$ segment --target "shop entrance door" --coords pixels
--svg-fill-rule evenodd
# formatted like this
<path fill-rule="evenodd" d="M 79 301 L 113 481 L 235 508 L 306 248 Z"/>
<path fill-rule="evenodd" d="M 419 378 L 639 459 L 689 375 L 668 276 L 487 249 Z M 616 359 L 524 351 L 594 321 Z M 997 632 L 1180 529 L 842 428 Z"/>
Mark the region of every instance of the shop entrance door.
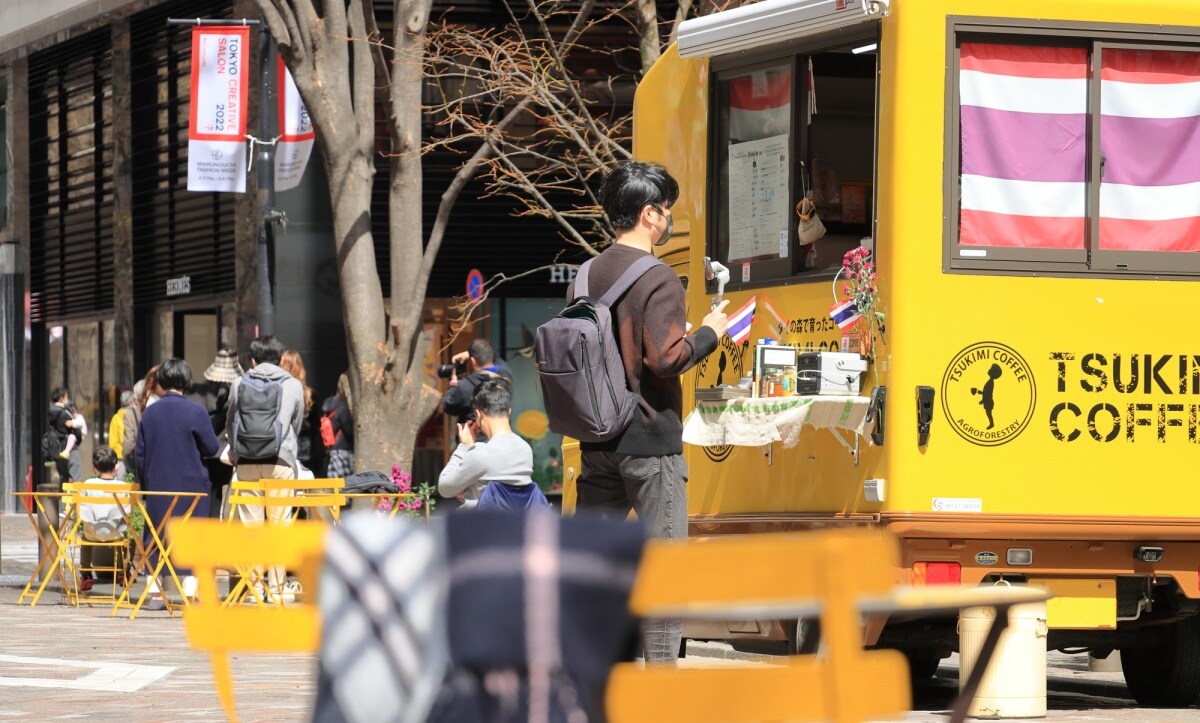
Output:
<path fill-rule="evenodd" d="M 193 381 L 200 381 L 204 370 L 213 362 L 220 343 L 220 317 L 217 309 L 202 310 L 175 311 L 173 354 L 187 361 L 191 368 Z"/>

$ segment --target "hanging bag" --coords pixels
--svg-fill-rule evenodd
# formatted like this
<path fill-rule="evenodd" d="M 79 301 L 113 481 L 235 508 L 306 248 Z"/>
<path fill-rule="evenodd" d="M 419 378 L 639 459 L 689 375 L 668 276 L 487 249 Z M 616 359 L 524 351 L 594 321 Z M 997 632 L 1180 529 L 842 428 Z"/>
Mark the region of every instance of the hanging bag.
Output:
<path fill-rule="evenodd" d="M 805 246 L 810 245 L 825 235 L 826 229 L 817 212 L 816 205 L 812 199 L 807 180 L 807 170 L 802 161 L 801 166 L 802 198 L 797 204 L 795 209 L 799 218 L 798 225 L 798 238 L 800 245 Z"/>

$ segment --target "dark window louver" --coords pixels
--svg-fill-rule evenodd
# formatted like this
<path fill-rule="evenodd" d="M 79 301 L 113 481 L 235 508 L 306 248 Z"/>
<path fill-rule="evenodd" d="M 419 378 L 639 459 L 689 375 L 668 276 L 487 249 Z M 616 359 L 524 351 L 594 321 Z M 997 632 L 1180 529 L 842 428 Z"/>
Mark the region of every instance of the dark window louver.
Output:
<path fill-rule="evenodd" d="M 87 34 L 30 56 L 29 67 L 30 202 L 31 235 L 30 252 L 31 318 L 36 323 L 110 310 L 113 306 L 112 133 L 112 50 L 108 30 Z"/>
<path fill-rule="evenodd" d="M 231 3 L 226 0 L 201 0 L 170 3 L 134 16 L 131 26 L 133 190 L 134 305 L 148 307 L 167 298 L 167 280 L 186 275 L 190 280 L 191 296 L 229 294 L 235 290 L 235 208 L 237 193 L 196 193 L 187 190 L 188 116 L 190 105 L 191 27 L 167 25 L 167 17 L 232 18 Z"/>

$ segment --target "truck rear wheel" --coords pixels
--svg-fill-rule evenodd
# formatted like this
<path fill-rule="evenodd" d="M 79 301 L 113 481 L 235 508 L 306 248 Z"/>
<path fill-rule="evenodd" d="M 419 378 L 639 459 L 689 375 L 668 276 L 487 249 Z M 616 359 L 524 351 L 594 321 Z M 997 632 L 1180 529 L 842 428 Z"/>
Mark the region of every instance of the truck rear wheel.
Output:
<path fill-rule="evenodd" d="M 817 653 L 819 649 L 821 633 L 819 619 L 800 619 L 792 622 L 788 630 L 788 654 L 793 655 L 804 655 Z"/>
<path fill-rule="evenodd" d="M 1200 696 L 1200 617 L 1193 616 L 1179 620 L 1151 637 L 1141 646 L 1121 648 L 1121 660 L 1125 681 L 1132 696 L 1140 705 L 1155 707 L 1185 707 L 1195 703 Z"/>
<path fill-rule="evenodd" d="M 901 651 L 907 659 L 909 667 L 911 681 L 916 684 L 934 677 L 940 665 L 943 655 L 937 651 L 902 649 Z"/>

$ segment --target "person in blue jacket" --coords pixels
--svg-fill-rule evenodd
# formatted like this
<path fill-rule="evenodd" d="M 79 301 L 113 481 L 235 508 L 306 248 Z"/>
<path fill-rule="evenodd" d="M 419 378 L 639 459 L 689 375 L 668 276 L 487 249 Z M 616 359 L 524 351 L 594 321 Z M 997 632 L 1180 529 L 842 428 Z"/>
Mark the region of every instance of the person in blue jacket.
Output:
<path fill-rule="evenodd" d="M 184 396 L 191 382 L 191 371 L 186 361 L 170 357 L 159 366 L 157 376 L 159 400 L 144 410 L 137 434 L 135 446 L 135 462 L 143 490 L 157 492 L 198 492 L 205 495 L 198 498 L 192 515 L 199 518 L 208 516 L 210 483 L 204 459 L 217 453 L 219 445 L 208 414 L 202 406 Z M 174 498 L 169 495 L 151 495 L 144 499 L 150 519 L 146 522 L 159 528 Z M 164 606 L 158 581 L 151 578 L 148 582 L 152 596 L 147 605 L 147 609 L 160 609 Z M 183 577 L 183 593 L 189 597 L 195 597 L 197 582 L 186 570 L 176 570 Z M 184 497 L 174 505 L 172 516 L 182 515 L 192 503 L 192 498 Z M 149 562 L 151 572 L 158 561 L 157 550 L 151 550 Z M 144 534 L 147 546 L 153 543 L 148 527 Z"/>

